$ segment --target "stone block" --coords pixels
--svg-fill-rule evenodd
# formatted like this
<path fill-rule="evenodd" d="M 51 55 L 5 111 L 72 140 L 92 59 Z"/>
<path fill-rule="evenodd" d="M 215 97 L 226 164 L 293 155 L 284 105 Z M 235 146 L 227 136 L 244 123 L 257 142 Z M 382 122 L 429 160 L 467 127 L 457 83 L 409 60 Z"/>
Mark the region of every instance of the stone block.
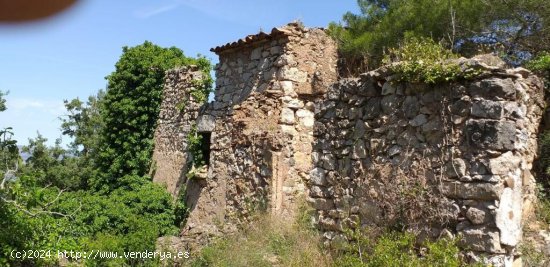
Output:
<path fill-rule="evenodd" d="M 279 82 L 280 88 L 282 88 L 285 95 L 287 95 L 292 96 L 292 95 L 294 92 L 293 82 L 291 81 L 281 81 Z"/>
<path fill-rule="evenodd" d="M 335 231 L 340 231 L 341 229 L 341 228 L 335 219 L 328 217 L 321 216 L 319 220 L 319 224 L 320 228 L 324 230 Z"/>
<path fill-rule="evenodd" d="M 383 112 L 387 114 L 392 114 L 398 110 L 400 106 L 400 102 L 401 98 L 395 95 L 389 95 L 382 97 L 381 102 L 380 104 Z"/>
<path fill-rule="evenodd" d="M 200 132 L 212 132 L 214 129 L 215 123 L 215 119 L 213 116 L 209 115 L 201 115 L 197 120 L 197 131 Z"/>
<path fill-rule="evenodd" d="M 446 175 L 451 178 L 459 178 L 465 176 L 466 174 L 467 169 L 466 164 L 464 160 L 459 158 L 456 158 L 446 164 Z"/>
<path fill-rule="evenodd" d="M 250 59 L 253 60 L 259 60 L 261 57 L 262 51 L 262 47 L 258 47 L 254 49 L 253 49 L 250 55 Z"/>
<path fill-rule="evenodd" d="M 380 114 L 381 110 L 381 103 L 380 98 L 370 98 L 366 103 L 364 107 L 364 114 L 363 119 L 364 119 L 368 120 L 377 118 Z"/>
<path fill-rule="evenodd" d="M 470 100 L 469 97 L 464 97 L 459 100 L 455 101 L 450 107 L 451 113 L 455 115 L 462 116 L 468 116 L 470 113 L 471 105 L 472 105 Z"/>
<path fill-rule="evenodd" d="M 285 124 L 294 124 L 295 122 L 294 111 L 291 109 L 287 108 L 283 108 L 281 112 L 281 122 Z"/>
<path fill-rule="evenodd" d="M 364 141 L 360 139 L 356 141 L 353 147 L 352 158 L 355 159 L 366 158 L 366 149 Z"/>
<path fill-rule="evenodd" d="M 522 227 L 521 223 L 522 217 L 522 210 L 523 198 L 522 193 L 521 178 L 519 175 L 520 171 L 518 170 L 516 174 L 511 177 L 516 185 L 515 188 L 505 188 L 501 197 L 499 206 L 496 213 L 496 224 L 500 231 L 500 235 L 501 243 L 510 246 L 515 246 L 520 242 L 522 235 Z"/>
<path fill-rule="evenodd" d="M 377 82 L 372 79 L 370 79 L 364 80 L 363 78 L 361 85 L 361 86 L 358 90 L 358 95 L 370 97 L 377 96 L 381 95 L 380 94 L 381 90 L 380 86 L 378 86 Z"/>
<path fill-rule="evenodd" d="M 383 86 L 382 85 L 382 90 L 381 94 L 384 95 L 388 95 L 395 94 L 396 92 L 396 86 L 394 86 L 391 82 L 387 81 L 389 82 L 385 82 Z"/>
<path fill-rule="evenodd" d="M 442 193 L 448 197 L 456 199 L 481 200 L 498 200 L 504 188 L 503 184 L 481 183 L 467 183 L 457 182 L 443 181 L 442 184 Z"/>
<path fill-rule="evenodd" d="M 336 166 L 336 159 L 334 155 L 332 154 L 324 154 L 321 159 L 323 168 L 327 170 L 335 170 Z"/>
<path fill-rule="evenodd" d="M 419 114 L 413 119 L 409 121 L 409 124 L 414 127 L 422 126 L 423 125 L 428 122 L 427 116 L 424 114 Z"/>
<path fill-rule="evenodd" d="M 307 73 L 299 70 L 298 68 L 294 67 L 283 67 L 278 71 L 277 76 L 277 78 L 281 81 L 292 81 L 300 83 L 305 83 L 307 80 Z"/>
<path fill-rule="evenodd" d="M 391 146 L 388 150 L 388 152 L 387 152 L 389 157 L 390 157 L 400 154 L 402 150 L 401 146 L 397 145 L 395 145 Z"/>
<path fill-rule="evenodd" d="M 407 96 L 403 102 L 403 107 L 402 109 L 406 118 L 411 119 L 412 119 L 417 116 L 418 113 L 420 108 L 420 104 L 417 97 L 415 96 Z"/>
<path fill-rule="evenodd" d="M 468 218 L 472 224 L 477 225 L 484 224 L 490 222 L 492 218 L 492 216 L 488 210 L 481 208 L 474 207 L 470 207 L 466 212 L 466 218 Z"/>
<path fill-rule="evenodd" d="M 505 253 L 504 249 L 501 247 L 499 234 L 498 230 L 482 226 L 474 226 L 466 228 L 459 233 L 463 236 L 459 241 L 459 245 L 464 248 L 469 249 L 474 251 L 494 253 Z"/>
<path fill-rule="evenodd" d="M 513 79 L 508 78 L 504 79 L 500 78 L 489 78 L 478 82 L 472 83 L 469 88 L 469 94 L 473 97 L 480 97 L 485 98 L 491 100 L 515 100 L 516 96 L 516 89 L 512 80 Z"/>
<path fill-rule="evenodd" d="M 506 150 L 513 150 L 517 141 L 515 123 L 508 121 L 478 120 L 471 120 L 466 121 L 466 137 L 469 145 L 475 148 L 483 149 Z"/>
<path fill-rule="evenodd" d="M 327 184 L 326 174 L 324 169 L 318 167 L 313 169 L 312 169 L 309 174 L 310 174 L 310 180 L 311 184 L 321 186 L 326 186 Z"/>
<path fill-rule="evenodd" d="M 503 114 L 504 109 L 503 104 L 500 102 L 488 100 L 481 100 L 479 101 L 474 101 L 471 108 L 471 115 L 474 116 L 482 118 L 495 119 L 499 119 L 503 117 L 504 113 Z"/>
<path fill-rule="evenodd" d="M 308 198 L 307 202 L 311 203 L 312 207 L 318 210 L 322 210 L 326 211 L 334 209 L 334 203 L 333 201 L 329 199 L 319 198 Z"/>
<path fill-rule="evenodd" d="M 505 175 L 516 170 L 519 166 L 521 160 L 521 156 L 515 156 L 513 152 L 509 151 L 496 158 L 489 159 L 488 166 L 488 171 L 493 174 L 498 175 Z"/>
<path fill-rule="evenodd" d="M 303 108 L 305 104 L 301 100 L 288 96 L 284 96 L 282 99 L 284 107 L 290 108 L 293 109 L 298 109 Z"/>

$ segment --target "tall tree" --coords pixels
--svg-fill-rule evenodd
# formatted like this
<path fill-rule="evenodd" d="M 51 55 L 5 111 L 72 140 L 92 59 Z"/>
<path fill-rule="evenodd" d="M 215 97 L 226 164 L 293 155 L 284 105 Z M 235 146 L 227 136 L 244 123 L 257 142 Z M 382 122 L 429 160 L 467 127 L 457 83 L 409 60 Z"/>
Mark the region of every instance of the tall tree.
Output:
<path fill-rule="evenodd" d="M 125 175 L 135 175 L 142 176 L 148 173 L 150 166 L 153 144 L 153 135 L 158 116 L 162 93 L 165 71 L 176 66 L 199 65 L 209 76 L 210 62 L 203 58 L 195 59 L 186 57 L 180 49 L 174 47 L 163 48 L 147 41 L 143 44 L 133 47 L 124 47 L 122 56 L 116 64 L 116 70 L 107 77 L 108 87 L 101 102 L 100 115 L 104 127 L 100 134 L 99 155 L 97 162 L 102 178 L 91 183 L 97 188 L 109 189 L 108 187 L 116 187 L 116 179 Z"/>
<path fill-rule="evenodd" d="M 406 36 L 427 37 L 442 43 L 456 52 L 467 55 L 485 50 L 493 51 L 498 53 L 510 62 L 517 64 L 533 55 L 550 48 L 550 29 L 548 23 L 550 19 L 550 2 L 543 0 L 419 0 L 414 1 L 400 0 L 357 0 L 362 13 L 354 14 L 349 12 L 343 16 L 344 24 L 332 23 L 329 28 L 332 34 L 340 44 L 340 51 L 346 58 L 357 61 L 365 59 L 366 69 L 378 67 L 385 52 L 389 48 L 396 48 Z"/>
<path fill-rule="evenodd" d="M 75 156 L 88 157 L 97 152 L 99 145 L 99 141 L 97 137 L 104 128 L 104 125 L 100 115 L 101 102 L 105 96 L 105 91 L 101 90 L 94 96 L 90 96 L 86 103 L 77 98 L 70 101 L 66 100 L 64 102 L 68 114 L 61 119 L 62 123 L 61 126 L 62 134 L 74 138 L 70 145 Z"/>
<path fill-rule="evenodd" d="M 12 139 L 13 131 L 11 127 L 7 127 L 3 126 L 6 128 L 0 128 L 0 190 L 3 189 L 6 181 L 9 177 L 6 177 L 6 175 L 12 175 L 8 172 L 14 172 L 14 165 L 16 170 L 17 168 L 16 164 L 18 160 L 18 154 L 17 141 Z M 8 93 L 6 92 L 0 91 L 0 112 L 7 110 L 6 103 L 6 99 L 3 97 Z"/>

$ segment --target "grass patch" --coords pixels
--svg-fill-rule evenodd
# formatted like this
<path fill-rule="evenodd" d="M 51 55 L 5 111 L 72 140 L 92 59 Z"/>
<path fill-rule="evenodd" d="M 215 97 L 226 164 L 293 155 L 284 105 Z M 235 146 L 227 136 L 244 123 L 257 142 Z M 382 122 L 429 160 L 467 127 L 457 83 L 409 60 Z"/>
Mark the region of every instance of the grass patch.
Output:
<path fill-rule="evenodd" d="M 345 242 L 337 249 L 330 249 L 321 247 L 318 233 L 302 223 L 293 223 L 287 222 L 280 218 L 264 214 L 240 232 L 234 235 L 215 241 L 210 245 L 202 249 L 198 255 L 192 255 L 192 260 L 185 265 L 194 267 L 211 266 L 310 266 L 320 267 L 329 266 L 368 267 L 415 266 L 450 267 L 468 266 L 459 256 L 459 250 L 454 239 L 440 239 L 436 241 L 427 241 L 419 245 L 413 233 L 390 231 L 379 234 L 380 230 L 351 231 L 346 233 L 350 242 Z"/>
<path fill-rule="evenodd" d="M 318 266 L 331 266 L 332 262 L 328 253 L 321 248 L 318 234 L 299 223 L 285 221 L 284 218 L 275 217 L 268 214 L 263 214 L 245 229 L 234 235 L 215 241 L 210 245 L 202 249 L 199 255 L 194 255 L 188 266 L 198 267 L 203 266 Z"/>
<path fill-rule="evenodd" d="M 532 242 L 527 242 L 529 243 L 524 243 L 520 246 L 520 250 L 522 255 L 523 266 L 526 267 L 530 267 L 547 266 L 550 262 L 550 257 L 542 252 L 538 249 L 536 247 Z"/>
<path fill-rule="evenodd" d="M 434 241 L 427 241 L 419 245 L 416 238 L 412 233 L 393 231 L 386 232 L 376 237 L 376 231 L 370 230 L 356 230 L 345 233 L 351 241 L 335 252 L 335 266 L 357 267 L 361 266 L 374 267 L 431 266 L 452 267 L 465 266 L 468 265 L 459 258 L 459 249 L 456 243 L 457 239 L 441 239 Z"/>

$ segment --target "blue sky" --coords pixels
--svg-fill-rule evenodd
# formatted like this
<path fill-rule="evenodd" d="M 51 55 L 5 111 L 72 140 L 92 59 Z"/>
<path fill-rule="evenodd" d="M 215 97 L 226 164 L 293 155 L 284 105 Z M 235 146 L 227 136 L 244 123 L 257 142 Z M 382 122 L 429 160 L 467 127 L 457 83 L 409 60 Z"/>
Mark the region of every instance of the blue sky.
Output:
<path fill-rule="evenodd" d="M 216 63 L 218 58 L 208 49 L 262 30 L 266 31 L 299 18 L 307 27 L 325 27 L 330 21 L 339 21 L 346 11 L 359 12 L 355 0 L 234 0 L 230 1 L 214 0 L 110 0 L 81 0 L 76 6 L 56 17 L 43 21 L 24 24 L 0 24 L 0 91 L 11 91 L 6 98 L 8 110 L 0 114 L 0 128 L 12 126 L 19 144 L 27 144 L 27 139 L 36 136 L 37 130 L 53 144 L 56 138 L 61 137 L 58 118 L 65 113 L 63 100 L 77 97 L 84 99 L 106 86 L 105 76 L 112 72 L 124 46 L 134 46 L 148 40 L 161 46 L 175 46 L 181 49 L 190 57 L 201 53 Z M 63 144 L 71 141 L 64 137 Z"/>

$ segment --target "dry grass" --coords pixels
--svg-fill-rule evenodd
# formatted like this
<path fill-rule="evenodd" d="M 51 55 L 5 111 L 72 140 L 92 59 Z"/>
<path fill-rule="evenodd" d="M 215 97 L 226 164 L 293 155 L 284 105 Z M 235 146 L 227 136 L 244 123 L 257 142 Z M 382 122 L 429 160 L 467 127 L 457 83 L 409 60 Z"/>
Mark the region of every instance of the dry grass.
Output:
<path fill-rule="evenodd" d="M 221 239 L 214 242 L 210 246 L 203 248 L 199 255 L 192 257 L 192 261 L 187 264 L 190 266 L 314 266 L 318 267 L 327 266 L 331 266 L 332 262 L 330 256 L 326 252 L 321 249 L 319 239 L 318 233 L 301 224 L 293 222 L 289 222 L 283 218 L 275 217 L 268 214 L 262 214 L 252 223 L 247 228 L 232 236 Z"/>

